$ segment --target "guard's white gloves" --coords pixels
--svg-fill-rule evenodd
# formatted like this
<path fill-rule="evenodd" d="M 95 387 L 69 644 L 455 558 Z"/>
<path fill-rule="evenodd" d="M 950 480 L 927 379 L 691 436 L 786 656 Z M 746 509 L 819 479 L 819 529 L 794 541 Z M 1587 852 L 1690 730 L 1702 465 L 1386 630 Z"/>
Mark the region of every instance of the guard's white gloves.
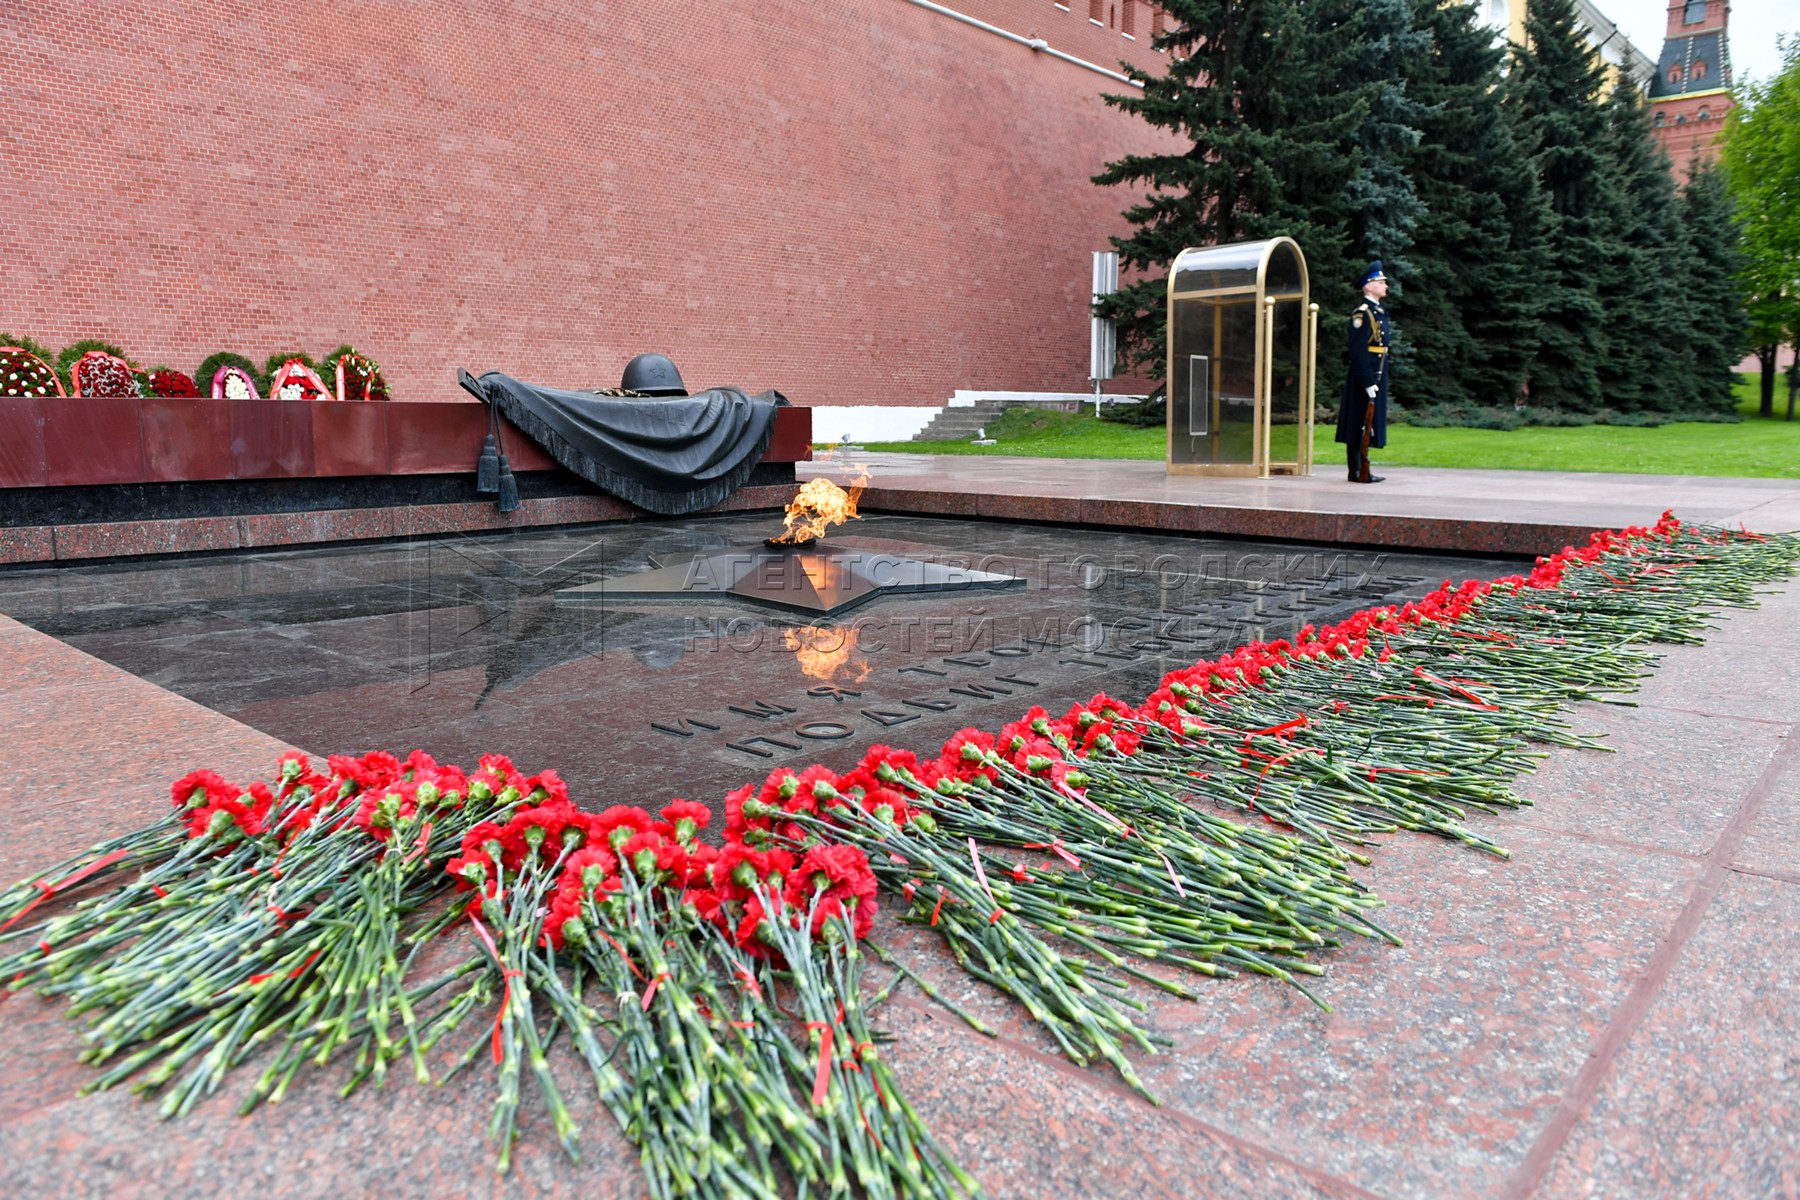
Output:
<path fill-rule="evenodd" d="M 1371 386 L 1366 389 L 1367 397 L 1372 400 L 1378 395 L 1378 386 Z"/>

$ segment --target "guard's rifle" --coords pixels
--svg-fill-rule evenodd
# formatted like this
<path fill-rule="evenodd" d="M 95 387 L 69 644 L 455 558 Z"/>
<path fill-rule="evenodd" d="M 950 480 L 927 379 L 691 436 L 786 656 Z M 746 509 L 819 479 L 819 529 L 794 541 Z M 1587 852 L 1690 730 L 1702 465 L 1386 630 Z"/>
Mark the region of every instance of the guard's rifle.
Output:
<path fill-rule="evenodd" d="M 1387 363 L 1387 355 L 1381 355 L 1376 388 L 1376 395 L 1367 397 L 1360 441 L 1360 449 L 1358 482 L 1372 483 L 1372 472 L 1370 458 L 1370 449 L 1373 431 L 1377 398 L 1380 394 L 1380 387 L 1384 380 Z"/>

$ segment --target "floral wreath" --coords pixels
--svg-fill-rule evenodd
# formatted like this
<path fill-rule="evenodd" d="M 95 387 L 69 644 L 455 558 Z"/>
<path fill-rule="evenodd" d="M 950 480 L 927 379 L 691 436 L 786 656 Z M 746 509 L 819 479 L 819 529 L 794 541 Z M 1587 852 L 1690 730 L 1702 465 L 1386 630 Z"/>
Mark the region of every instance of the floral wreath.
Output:
<path fill-rule="evenodd" d="M 335 365 L 336 396 L 341 400 L 385 401 L 391 399 L 380 366 L 370 358 L 353 348 L 345 347 L 342 351 L 334 353 L 326 362 Z"/>
<path fill-rule="evenodd" d="M 166 367 L 159 367 L 149 373 L 146 394 L 157 397 L 168 398 L 198 398 L 200 394 L 194 380 L 181 371 Z"/>
<path fill-rule="evenodd" d="M 274 374 L 270 384 L 270 398 L 286 400 L 322 400 L 329 401 L 334 398 L 319 374 L 298 357 L 286 361 Z"/>
<path fill-rule="evenodd" d="M 255 381 L 251 374 L 238 366 L 227 364 L 218 368 L 211 381 L 211 394 L 213 398 L 248 400 L 261 399 Z"/>
<path fill-rule="evenodd" d="M 54 370 L 39 356 L 26 348 L 14 346 L 0 347 L 0 396 L 61 396 L 66 394 Z"/>
<path fill-rule="evenodd" d="M 94 350 L 83 354 L 71 367 L 74 396 L 84 396 L 121 398 L 142 396 L 138 375 L 124 359 L 104 351 Z"/>

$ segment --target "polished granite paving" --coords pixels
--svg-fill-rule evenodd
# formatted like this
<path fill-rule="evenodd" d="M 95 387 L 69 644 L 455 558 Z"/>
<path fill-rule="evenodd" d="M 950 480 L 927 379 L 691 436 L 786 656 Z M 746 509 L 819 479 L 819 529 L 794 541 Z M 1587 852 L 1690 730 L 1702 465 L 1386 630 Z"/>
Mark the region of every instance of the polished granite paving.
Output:
<path fill-rule="evenodd" d="M 844 481 L 866 473 L 871 481 L 862 505 L 872 511 L 1054 522 L 1075 526 L 1123 528 L 1470 554 L 1538 555 L 1584 540 L 1593 530 L 1651 524 L 1668 508 L 1689 521 L 1772 530 L 1800 530 L 1800 461 L 1788 478 L 1742 478 L 1403 467 L 1383 468 L 1386 481 L 1375 485 L 1348 484 L 1338 463 L 1321 463 L 1313 476 L 1260 479 L 1169 475 L 1160 461 L 1089 460 L 893 453 L 871 454 L 849 447 L 821 453 L 797 468 L 801 480 L 822 476 Z"/>
<path fill-rule="evenodd" d="M 1251 978 L 1205 983 L 1196 1002 L 1150 997 L 1149 1019 L 1174 1045 L 1136 1066 L 1164 1103 L 1152 1108 L 1106 1073 L 1063 1062 L 1010 1004 L 960 973 L 927 933 L 882 919 L 877 936 L 999 1033 L 987 1039 L 906 988 L 883 1011 L 887 1056 L 923 1116 L 994 1197 L 1359 1198 L 1794 1197 L 1800 1187 L 1800 738 L 1792 682 L 1800 676 L 1800 586 L 1789 583 L 1754 611 L 1728 614 L 1703 647 L 1673 647 L 1631 707 L 1578 705 L 1572 718 L 1616 752 L 1555 750 L 1521 788 L 1534 807 L 1471 822 L 1514 852 L 1503 862 L 1420 835 L 1389 837 L 1364 875 L 1405 945 L 1352 944 L 1323 956 L 1325 1014 L 1283 986 Z M 639 801 L 751 777 L 774 762 L 728 744 L 830 762 L 866 733 L 914 747 L 967 720 L 992 725 L 1054 689 L 1064 700 L 1100 686 L 1139 694 L 1169 652 L 1130 644 L 1189 635 L 1194 653 L 1430 585 L 1436 575 L 1517 565 L 1454 563 L 1172 539 L 1167 553 L 1159 538 L 874 517 L 840 536 L 966 559 L 974 537 L 1032 583 L 1022 592 L 914 609 L 896 599 L 854 614 L 857 642 L 814 647 L 845 660 L 830 681 L 806 672 L 787 635 L 803 628 L 758 611 L 715 618 L 692 607 L 600 613 L 557 610 L 546 589 L 764 532 L 738 519 L 626 529 L 0 574 L 1 639 L 0 877 L 15 878 L 163 810 L 168 779 L 196 765 L 248 779 L 290 741 L 321 751 L 425 743 L 464 720 L 534 765 L 643 756 L 650 766 L 584 780 L 583 787 L 640 786 Z M 513 1175 L 496 1181 L 481 1128 L 493 1085 L 480 1074 L 437 1089 L 399 1080 L 341 1103 L 329 1073 L 304 1075 L 284 1104 L 239 1119 L 234 1082 L 173 1125 L 124 1091 L 77 1097 L 91 1076 L 61 1006 L 21 995 L 0 1005 L 0 1179 L 19 1194 L 50 1196 L 642 1196 L 635 1160 L 604 1114 L 574 1095 L 588 1163 L 570 1166 L 529 1104 Z M 558 714 L 582 734 L 555 745 L 510 742 Z M 1146 631 L 1129 620 L 1153 612 L 1181 621 Z M 888 728 L 863 711 L 918 717 Z M 293 727 L 270 732 L 291 700 Z M 939 713 L 908 699 L 963 705 Z"/>
<path fill-rule="evenodd" d="M 1254 639 L 1289 636 L 1305 623 L 1327 623 L 1373 604 L 1418 596 L 1445 579 L 1516 571 L 1519 563 L 969 521 L 871 515 L 833 532 L 821 545 L 1018 577 L 1023 587 L 876 596 L 840 619 L 811 621 L 726 596 L 673 600 L 608 593 L 580 604 L 571 589 L 759 545 L 771 523 L 766 513 L 649 524 L 418 539 L 372 547 L 327 548 L 0 572 L 0 611 L 96 657 L 276 738 L 314 752 L 421 748 L 452 762 L 502 751 L 529 768 L 555 767 L 590 805 L 651 790 L 679 790 L 707 803 L 780 763 L 822 761 L 842 768 L 880 740 L 930 749 L 968 723 L 994 728 L 1036 702 L 1058 711 L 1101 690 L 1140 700 L 1167 670 Z"/>

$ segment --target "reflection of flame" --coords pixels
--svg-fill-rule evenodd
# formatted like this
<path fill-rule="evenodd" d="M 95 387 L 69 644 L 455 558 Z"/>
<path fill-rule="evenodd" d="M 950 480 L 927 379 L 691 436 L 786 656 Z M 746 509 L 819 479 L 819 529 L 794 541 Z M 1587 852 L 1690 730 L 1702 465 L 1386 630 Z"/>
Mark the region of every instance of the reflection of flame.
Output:
<path fill-rule="evenodd" d="M 860 630 L 853 626 L 803 626 L 785 628 L 784 635 L 787 647 L 793 652 L 803 673 L 809 677 L 830 683 L 845 668 L 856 673 L 843 682 L 861 683 L 872 670 L 866 659 L 855 653 Z"/>
<path fill-rule="evenodd" d="M 786 510 L 784 533 L 770 540 L 772 544 L 791 544 L 806 543 L 816 540 L 831 526 L 859 517 L 856 502 L 868 481 L 868 474 L 860 469 L 848 492 L 831 481 L 822 477 L 812 479 L 803 486 Z"/>

